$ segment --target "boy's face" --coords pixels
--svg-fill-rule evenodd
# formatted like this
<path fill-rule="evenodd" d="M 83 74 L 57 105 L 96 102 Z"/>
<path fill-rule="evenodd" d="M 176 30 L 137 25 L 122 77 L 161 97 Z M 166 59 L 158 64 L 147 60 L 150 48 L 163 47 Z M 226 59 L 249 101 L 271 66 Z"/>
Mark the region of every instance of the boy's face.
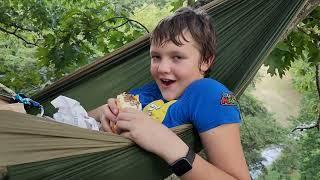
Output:
<path fill-rule="evenodd" d="M 199 63 L 201 59 L 200 53 L 198 49 L 198 44 L 194 40 L 189 32 L 185 30 L 184 36 L 189 42 L 185 41 L 181 36 L 180 39 L 183 45 L 179 46 L 175 45 L 171 40 L 165 44 L 158 46 L 151 44 L 150 50 L 151 60 L 150 71 L 160 90 L 164 99 L 169 100 L 177 99 L 182 94 L 186 87 L 190 85 L 194 81 L 200 79 L 204 77 L 204 72 L 208 69 L 210 65 L 202 63 L 199 70 Z"/>

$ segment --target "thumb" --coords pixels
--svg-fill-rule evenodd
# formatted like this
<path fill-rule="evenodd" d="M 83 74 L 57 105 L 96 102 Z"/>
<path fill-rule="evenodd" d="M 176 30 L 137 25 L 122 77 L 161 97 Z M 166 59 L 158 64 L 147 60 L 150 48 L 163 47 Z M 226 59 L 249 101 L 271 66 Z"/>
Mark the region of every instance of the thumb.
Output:
<path fill-rule="evenodd" d="M 109 99 L 108 100 L 108 105 L 111 112 L 116 116 L 117 116 L 119 112 L 119 107 L 118 109 L 117 103 L 115 98 L 111 98 Z"/>

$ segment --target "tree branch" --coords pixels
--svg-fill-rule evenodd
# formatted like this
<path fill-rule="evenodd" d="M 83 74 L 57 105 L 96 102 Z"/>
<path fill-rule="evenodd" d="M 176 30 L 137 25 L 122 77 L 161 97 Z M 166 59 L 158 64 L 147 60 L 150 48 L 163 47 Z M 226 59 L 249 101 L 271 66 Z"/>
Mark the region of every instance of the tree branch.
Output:
<path fill-rule="evenodd" d="M 39 32 L 37 30 L 26 28 L 21 26 L 16 23 L 11 23 L 10 26 L 12 26 L 16 28 L 17 29 L 19 29 L 24 31 L 35 32 Z"/>
<path fill-rule="evenodd" d="M 129 18 L 120 16 L 115 16 L 117 17 L 113 17 L 106 20 L 102 22 L 100 22 L 102 23 L 95 28 L 97 28 L 101 25 L 105 23 L 106 22 L 111 21 L 117 19 L 125 19 L 126 21 L 127 22 L 120 24 L 122 25 L 115 26 L 117 27 L 108 28 L 108 30 L 113 29 L 114 29 L 118 28 L 124 25 L 130 21 L 130 22 L 134 22 L 138 24 L 148 33 L 149 33 L 149 31 L 144 25 L 137 21 Z"/>
<path fill-rule="evenodd" d="M 304 131 L 302 130 L 317 128 L 318 132 L 320 129 L 320 113 L 317 121 L 318 122 L 312 123 L 313 124 L 302 126 L 304 125 L 300 126 L 299 126 L 293 129 L 291 132 L 293 132 L 297 130 Z"/>
<path fill-rule="evenodd" d="M 124 25 L 130 21 L 126 20 L 125 22 L 117 26 L 113 27 L 107 27 L 107 31 L 114 29 L 116 29 Z"/>
<path fill-rule="evenodd" d="M 34 45 L 35 46 L 39 46 L 37 44 L 30 42 L 25 39 L 17 34 L 16 35 L 17 29 L 14 30 L 14 32 L 11 32 L 1 27 L 0 26 L 0 31 L 1 31 L 14 36 L 23 41 L 27 44 Z"/>

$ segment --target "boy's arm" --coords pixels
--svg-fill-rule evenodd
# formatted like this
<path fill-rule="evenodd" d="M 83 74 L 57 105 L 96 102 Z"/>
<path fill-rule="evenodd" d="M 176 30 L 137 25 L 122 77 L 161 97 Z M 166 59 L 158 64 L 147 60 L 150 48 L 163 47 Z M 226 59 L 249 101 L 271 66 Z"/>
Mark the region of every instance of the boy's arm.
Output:
<path fill-rule="evenodd" d="M 15 103 L 11 104 L 0 104 L 0 110 L 7 110 L 17 112 L 26 114 L 26 112 L 24 108 L 24 105 L 21 103 Z"/>
<path fill-rule="evenodd" d="M 208 156 L 208 162 L 196 154 L 192 169 L 181 177 L 182 180 L 191 180 L 198 179 L 205 180 L 218 179 L 231 180 L 235 179 L 246 180 L 250 178 L 246 163 L 244 158 L 240 141 L 239 128 L 239 124 L 227 124 L 211 129 L 200 134 L 201 139 Z M 155 154 L 170 164 L 183 157 L 187 154 L 188 146 L 175 134 L 169 129 L 163 125 L 158 123 L 142 112 L 130 109 L 125 109 L 119 113 L 117 120 L 117 127 L 122 130 L 121 135 L 132 140 L 142 148 Z"/>
<path fill-rule="evenodd" d="M 6 110 L 13 111 L 21 113 L 26 113 L 25 108 L 24 110 L 24 105 L 21 103 L 13 103 L 11 104 L 5 101 L 0 99 L 0 110 Z"/>
<path fill-rule="evenodd" d="M 201 157 L 197 155 L 194 161 L 192 170 L 187 173 L 181 177 L 182 180 L 201 179 L 205 180 L 208 179 L 230 179 L 249 180 L 250 178 L 248 167 L 245 160 L 240 140 L 239 124 L 226 124 L 199 134 L 207 156 L 207 161 Z"/>

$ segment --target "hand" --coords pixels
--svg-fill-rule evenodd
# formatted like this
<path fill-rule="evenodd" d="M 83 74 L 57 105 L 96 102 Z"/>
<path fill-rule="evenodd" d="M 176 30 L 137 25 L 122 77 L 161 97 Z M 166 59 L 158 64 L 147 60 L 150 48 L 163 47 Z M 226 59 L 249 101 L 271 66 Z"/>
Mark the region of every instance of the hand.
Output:
<path fill-rule="evenodd" d="M 1 104 L 0 106 L 0 110 L 6 110 L 13 111 L 26 114 L 26 112 L 24 108 L 24 105 L 21 103 L 14 103 L 12 104 Z"/>
<path fill-rule="evenodd" d="M 121 135 L 130 139 L 144 149 L 153 153 L 154 153 L 162 158 L 170 164 L 180 158 L 185 156 L 188 150 L 188 146 L 175 134 L 169 129 L 163 125 L 157 122 L 143 112 L 133 109 L 129 108 L 125 108 L 118 114 L 117 119 L 117 127 L 122 131 Z"/>
<path fill-rule="evenodd" d="M 116 116 L 118 115 L 119 111 L 119 110 L 116 103 L 116 99 L 115 98 L 111 98 L 109 99 L 108 100 L 108 104 L 106 104 L 102 106 L 99 107 L 99 115 L 98 120 L 100 120 L 102 127 L 103 130 L 107 132 L 111 132 L 119 134 L 114 128 L 115 127 L 114 123 L 116 120 Z"/>

